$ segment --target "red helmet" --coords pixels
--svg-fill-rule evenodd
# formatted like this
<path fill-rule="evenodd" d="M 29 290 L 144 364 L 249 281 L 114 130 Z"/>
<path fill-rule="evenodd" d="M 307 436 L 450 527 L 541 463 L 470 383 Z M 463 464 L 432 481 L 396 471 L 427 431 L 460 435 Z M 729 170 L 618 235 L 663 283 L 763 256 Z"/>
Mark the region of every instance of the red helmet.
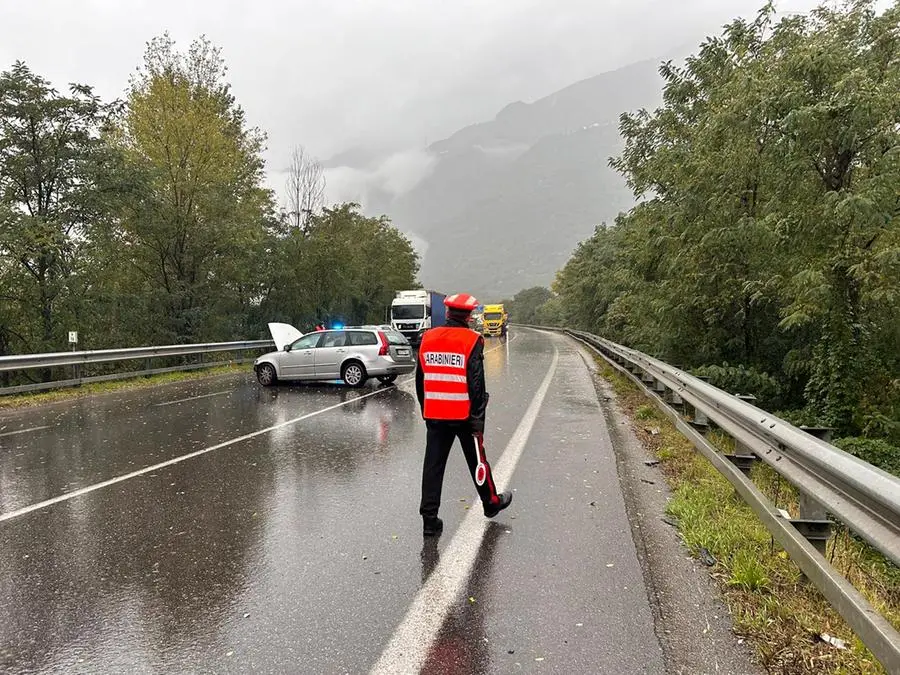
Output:
<path fill-rule="evenodd" d="M 444 298 L 444 303 L 447 308 L 460 311 L 471 312 L 478 307 L 478 301 L 473 296 L 466 294 L 454 294 Z"/>

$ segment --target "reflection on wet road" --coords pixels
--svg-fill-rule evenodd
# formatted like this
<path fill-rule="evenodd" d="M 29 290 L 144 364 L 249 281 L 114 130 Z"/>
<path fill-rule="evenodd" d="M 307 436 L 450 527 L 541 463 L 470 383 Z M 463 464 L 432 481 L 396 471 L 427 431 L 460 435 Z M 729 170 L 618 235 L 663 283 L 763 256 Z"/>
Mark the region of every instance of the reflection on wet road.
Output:
<path fill-rule="evenodd" d="M 0 669 L 16 672 L 143 672 L 176 671 L 366 672 L 376 660 L 470 508 L 479 508 L 460 452 L 453 453 L 447 469 L 442 510 L 446 530 L 440 541 L 423 543 L 417 510 L 424 432 L 410 382 L 394 387 L 351 390 L 337 386 L 258 387 L 249 375 L 223 377 L 0 414 L 0 514 L 17 514 L 0 523 Z M 503 611 L 503 600 L 487 603 L 500 555 L 514 556 L 517 529 L 539 505 L 521 500 L 522 490 L 540 489 L 541 468 L 512 478 L 519 491 L 514 508 L 489 526 L 480 547 L 472 582 L 432 646 L 427 663 L 454 672 L 498 672 L 498 655 L 482 639 Z M 487 435 L 494 462 L 520 422 L 557 348 L 571 367 L 577 351 L 559 338 L 525 331 L 509 342 L 489 341 L 485 365 L 491 394 Z M 558 373 L 537 423 L 550 426 L 572 406 L 570 399 L 553 393 L 565 384 Z M 538 461 L 546 449 L 526 444 L 527 461 Z M 647 645 L 625 637 L 625 648 L 646 650 Z M 560 577 L 560 582 L 590 584 L 575 574 Z M 61 496 L 70 496 L 35 510 L 26 509 Z M 633 557 L 630 537 L 616 535 Z M 484 603 L 469 603 L 471 594 L 486 598 Z"/>

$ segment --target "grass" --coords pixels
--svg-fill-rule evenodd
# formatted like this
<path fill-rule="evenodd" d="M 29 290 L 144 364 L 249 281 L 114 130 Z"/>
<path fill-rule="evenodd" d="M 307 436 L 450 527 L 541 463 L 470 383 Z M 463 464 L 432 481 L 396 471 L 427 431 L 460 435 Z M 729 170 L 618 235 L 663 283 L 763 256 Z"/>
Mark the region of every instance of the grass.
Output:
<path fill-rule="evenodd" d="M 882 673 L 886 672 L 817 589 L 810 584 L 731 486 L 631 381 L 598 357 L 600 373 L 618 395 L 618 403 L 634 422 L 634 432 L 658 459 L 673 493 L 666 510 L 677 524 L 683 543 L 697 557 L 703 549 L 716 560 L 711 571 L 731 612 L 736 633 L 746 638 L 754 647 L 761 665 L 770 673 L 787 675 L 832 673 L 838 675 Z M 900 570 L 888 560 L 840 526 L 828 546 L 827 557 L 894 626 L 900 629 Z M 768 466 L 758 462 L 751 475 L 757 486 L 779 507 L 797 515 L 798 506 L 796 490 Z M 706 437 L 721 450 L 731 452 L 734 444 L 728 436 L 713 430 Z M 848 648 L 842 651 L 816 638 L 824 632 L 845 640 Z"/>
<path fill-rule="evenodd" d="M 20 394 L 0 397 L 0 409 L 9 408 L 19 408 L 107 393 L 140 389 L 163 384 L 208 378 L 213 376 L 245 372 L 248 368 L 247 364 L 229 364 L 201 370 L 182 371 L 104 382 L 89 383 L 76 387 L 41 392 Z"/>

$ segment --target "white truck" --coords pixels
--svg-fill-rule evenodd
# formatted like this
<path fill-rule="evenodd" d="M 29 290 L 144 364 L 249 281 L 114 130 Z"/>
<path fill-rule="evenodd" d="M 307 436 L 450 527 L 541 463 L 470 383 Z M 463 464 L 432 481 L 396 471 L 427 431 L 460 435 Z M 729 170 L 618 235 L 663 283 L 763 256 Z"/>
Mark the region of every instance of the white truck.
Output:
<path fill-rule="evenodd" d="M 429 290 L 407 290 L 397 292 L 391 306 L 391 326 L 394 330 L 403 334 L 411 344 L 416 345 L 420 343 L 423 333 L 430 328 L 446 325 L 446 309 L 443 303 L 445 294 Z"/>

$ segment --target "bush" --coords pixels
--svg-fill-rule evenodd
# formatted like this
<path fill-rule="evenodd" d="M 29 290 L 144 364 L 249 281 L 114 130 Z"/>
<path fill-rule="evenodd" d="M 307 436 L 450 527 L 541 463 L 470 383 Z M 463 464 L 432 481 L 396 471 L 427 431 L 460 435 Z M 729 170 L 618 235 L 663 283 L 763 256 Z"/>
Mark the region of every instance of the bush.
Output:
<path fill-rule="evenodd" d="M 732 366 L 725 364 L 720 366 L 714 365 L 703 366 L 693 370 L 694 375 L 708 377 L 710 384 L 732 394 L 750 394 L 756 397 L 756 405 L 764 409 L 770 410 L 779 406 L 781 402 L 781 388 L 777 380 L 768 374 L 746 366 Z"/>
<path fill-rule="evenodd" d="M 848 437 L 834 441 L 836 446 L 862 460 L 894 475 L 900 477 L 900 448 L 880 439 L 875 439 L 855 437 Z"/>

